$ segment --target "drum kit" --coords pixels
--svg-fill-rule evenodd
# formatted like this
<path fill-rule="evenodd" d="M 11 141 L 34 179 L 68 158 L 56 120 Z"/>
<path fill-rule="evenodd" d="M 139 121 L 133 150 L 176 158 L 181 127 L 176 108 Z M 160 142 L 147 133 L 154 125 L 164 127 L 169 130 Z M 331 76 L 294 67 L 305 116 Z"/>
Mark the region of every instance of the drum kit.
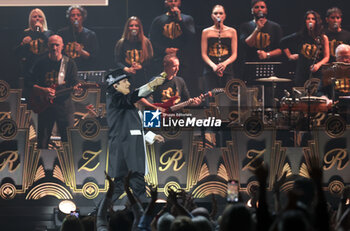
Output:
<path fill-rule="evenodd" d="M 308 126 L 310 129 L 310 119 L 320 113 L 326 113 L 331 111 L 334 115 L 336 102 L 343 100 L 350 100 L 350 64 L 335 62 L 334 63 L 323 65 L 322 70 L 322 75 L 321 84 L 324 86 L 330 86 L 332 102 L 330 104 L 326 97 L 319 97 L 313 96 L 311 92 L 306 90 L 307 93 L 303 93 L 294 88 L 293 89 L 293 94 L 291 94 L 286 90 L 284 90 L 285 96 L 280 100 L 273 100 L 273 113 L 272 120 L 277 120 L 279 116 L 288 121 L 289 126 L 293 120 L 295 124 L 302 118 L 308 118 Z M 272 98 L 275 99 L 275 91 L 278 83 L 290 82 L 293 80 L 286 78 L 282 78 L 274 76 L 266 78 L 259 78 L 255 80 L 259 82 L 272 83 Z M 276 106 L 277 102 L 279 102 L 279 107 Z"/>
<path fill-rule="evenodd" d="M 326 112 L 330 110 L 332 106 L 331 104 L 327 104 L 327 100 L 325 98 L 308 95 L 309 96 L 303 96 L 303 93 L 293 88 L 293 97 L 290 97 L 291 94 L 286 90 L 284 90 L 286 96 L 281 99 L 277 101 L 273 99 L 273 116 L 268 119 L 276 120 L 281 121 L 280 115 L 282 115 L 282 120 L 287 122 L 289 126 L 292 124 L 296 124 L 303 118 L 308 118 L 308 124 L 310 124 L 310 118 L 320 112 Z M 255 81 L 261 82 L 272 83 L 272 98 L 275 99 L 275 91 L 278 83 L 290 82 L 293 80 L 286 78 L 281 78 L 273 76 L 266 78 L 260 78 Z M 274 124 L 283 126 L 286 123 L 283 123 Z M 279 109 L 276 104 L 279 101 Z"/>

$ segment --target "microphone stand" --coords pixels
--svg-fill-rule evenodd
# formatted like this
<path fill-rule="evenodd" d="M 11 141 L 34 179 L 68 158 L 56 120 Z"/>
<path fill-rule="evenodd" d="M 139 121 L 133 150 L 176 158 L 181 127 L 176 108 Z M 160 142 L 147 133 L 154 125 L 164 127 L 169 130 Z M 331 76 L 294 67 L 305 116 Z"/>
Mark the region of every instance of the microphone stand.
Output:
<path fill-rule="evenodd" d="M 220 26 L 221 20 L 219 21 L 218 19 L 218 30 L 219 28 L 218 35 L 218 48 L 217 46 L 218 52 L 218 56 L 219 54 L 218 60 L 220 64 L 221 61 L 221 48 L 222 50 L 221 41 L 221 24 Z"/>
<path fill-rule="evenodd" d="M 310 102 L 311 96 L 311 91 L 312 85 L 310 84 L 308 85 L 306 90 L 307 90 L 308 103 L 308 107 L 307 114 L 308 112 L 307 121 L 308 131 L 310 131 L 312 125 L 311 124 L 311 100 Z M 313 59 L 312 66 L 314 66 L 316 62 L 317 58 L 319 55 L 321 47 L 320 44 L 320 39 L 318 35 L 315 39 L 316 43 L 316 51 L 314 57 L 313 55 Z M 310 71 L 309 77 L 309 81 L 312 77 L 313 73 L 314 72 Z"/>

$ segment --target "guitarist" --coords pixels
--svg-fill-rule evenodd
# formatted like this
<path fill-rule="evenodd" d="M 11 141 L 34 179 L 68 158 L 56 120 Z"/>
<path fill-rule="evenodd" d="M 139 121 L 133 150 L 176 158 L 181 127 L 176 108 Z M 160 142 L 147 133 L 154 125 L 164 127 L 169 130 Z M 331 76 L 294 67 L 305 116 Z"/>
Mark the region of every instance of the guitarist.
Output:
<path fill-rule="evenodd" d="M 38 137 L 37 135 L 38 148 L 47 149 L 54 124 L 56 121 L 62 142 L 67 142 L 67 138 L 66 127 L 72 127 L 74 121 L 73 116 L 74 110 L 72 101 L 70 95 L 70 90 L 65 94 L 56 97 L 56 91 L 71 87 L 77 90 L 79 86 L 77 83 L 77 68 L 75 62 L 71 59 L 62 55 L 63 41 L 61 37 L 57 35 L 51 35 L 48 40 L 49 53 L 38 60 L 31 70 L 29 79 L 26 81 L 26 85 L 34 92 L 40 95 L 40 99 L 44 102 L 52 101 L 46 109 L 38 115 Z M 56 88 L 52 88 L 53 85 L 57 86 Z"/>
<path fill-rule="evenodd" d="M 175 54 L 169 54 L 164 57 L 163 61 L 163 65 L 164 71 L 167 75 L 167 77 L 163 84 L 156 89 L 153 93 L 151 98 L 153 98 L 153 103 L 166 103 L 170 99 L 174 97 L 178 98 L 173 102 L 176 104 L 188 100 L 192 101 L 191 105 L 199 105 L 202 101 L 199 97 L 191 98 L 185 82 L 183 78 L 177 76 L 179 69 L 180 64 L 178 59 Z M 163 108 L 159 108 L 154 105 L 150 103 L 145 98 L 141 101 L 148 106 L 155 109 L 159 109 L 163 112 L 166 110 Z"/>

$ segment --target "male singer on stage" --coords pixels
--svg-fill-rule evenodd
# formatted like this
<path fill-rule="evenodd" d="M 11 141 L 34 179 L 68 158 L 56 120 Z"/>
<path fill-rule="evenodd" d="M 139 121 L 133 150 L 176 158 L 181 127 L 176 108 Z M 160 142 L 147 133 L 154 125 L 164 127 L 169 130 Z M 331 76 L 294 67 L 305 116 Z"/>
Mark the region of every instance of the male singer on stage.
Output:
<path fill-rule="evenodd" d="M 282 30 L 279 24 L 267 19 L 267 12 L 268 14 L 267 6 L 265 0 L 252 0 L 251 5 L 251 14 L 253 15 L 254 19 L 241 25 L 240 40 L 243 46 L 244 52 L 244 58 L 243 58 L 245 62 L 260 61 L 270 61 L 274 58 L 278 56 L 282 53 L 279 47 L 280 40 L 282 36 Z M 249 80 L 247 75 L 245 80 Z"/>
<path fill-rule="evenodd" d="M 137 89 L 131 92 L 130 89 L 130 84 L 128 80 L 131 77 L 121 69 L 117 69 L 106 75 L 106 81 L 108 84 L 106 100 L 107 118 L 109 129 L 109 168 L 108 175 L 114 177 L 115 185 L 113 199 L 114 203 L 124 191 L 124 179 L 127 175 L 129 171 L 132 171 L 130 182 L 130 186 L 137 197 L 141 199 L 145 197 L 145 183 L 144 179 L 146 162 L 146 158 L 145 145 L 144 140 L 151 144 L 156 140 L 159 142 L 164 142 L 164 138 L 149 131 L 144 135 L 141 116 L 141 112 L 134 106 L 137 101 L 153 92 L 155 88 L 163 83 L 165 79 L 165 72 L 158 76 L 151 81 Z"/>
<path fill-rule="evenodd" d="M 63 46 L 64 45 L 61 37 L 57 35 L 51 35 L 48 40 L 48 54 L 39 59 L 34 66 L 25 85 L 33 91 L 38 93 L 45 103 L 52 99 L 52 103 L 49 103 L 46 109 L 39 113 L 38 118 L 38 148 L 47 149 L 54 124 L 56 121 L 62 142 L 67 142 L 67 137 L 66 128 L 73 127 L 73 114 L 74 110 L 71 98 L 71 91 L 68 91 L 64 94 L 58 95 L 56 91 L 72 87 L 77 91 L 79 84 L 77 84 L 77 68 L 75 62 L 62 54 Z M 51 88 L 52 85 L 57 85 L 55 89 Z"/>
<path fill-rule="evenodd" d="M 160 72 L 162 68 L 162 63 L 163 59 L 166 54 L 175 53 L 179 58 L 181 65 L 181 76 L 188 79 L 190 76 L 190 65 L 192 54 L 195 31 L 194 21 L 192 17 L 181 12 L 180 8 L 181 0 L 165 0 L 164 3 L 167 11 L 166 13 L 156 17 L 151 24 L 149 36 L 154 50 L 153 74 L 156 74 Z"/>
<path fill-rule="evenodd" d="M 336 59 L 335 55 L 335 51 L 338 45 L 345 43 L 346 44 L 350 44 L 350 32 L 346 30 L 345 30 L 341 27 L 342 19 L 342 12 L 339 8 L 335 7 L 328 9 L 326 13 L 326 21 L 328 25 L 325 30 L 325 34 L 326 34 L 329 40 L 330 58 L 329 62 L 334 62 Z"/>
<path fill-rule="evenodd" d="M 97 69 L 97 55 L 99 50 L 97 37 L 94 31 L 82 26 L 87 17 L 87 12 L 85 8 L 81 6 L 76 5 L 69 7 L 66 13 L 66 17 L 69 21 L 69 26 L 62 29 L 57 32 L 63 39 L 65 45 L 64 52 L 67 56 L 73 59 L 76 63 L 79 71 L 92 70 Z"/>

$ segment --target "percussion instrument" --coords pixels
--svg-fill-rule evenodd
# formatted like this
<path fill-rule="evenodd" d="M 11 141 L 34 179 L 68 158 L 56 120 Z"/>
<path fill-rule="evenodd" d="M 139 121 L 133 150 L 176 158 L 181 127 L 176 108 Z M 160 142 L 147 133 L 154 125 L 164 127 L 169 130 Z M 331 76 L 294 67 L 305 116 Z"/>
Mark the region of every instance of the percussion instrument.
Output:
<path fill-rule="evenodd" d="M 281 105 L 280 110 L 282 112 L 295 111 L 299 112 L 308 113 L 308 107 L 310 104 L 310 113 L 326 112 L 331 109 L 331 104 L 326 105 L 328 104 L 327 103 L 326 99 L 319 97 L 311 96 L 309 97 L 305 96 L 307 97 L 302 97 L 294 99 L 292 98 L 285 98 L 285 99 L 281 101 Z"/>

